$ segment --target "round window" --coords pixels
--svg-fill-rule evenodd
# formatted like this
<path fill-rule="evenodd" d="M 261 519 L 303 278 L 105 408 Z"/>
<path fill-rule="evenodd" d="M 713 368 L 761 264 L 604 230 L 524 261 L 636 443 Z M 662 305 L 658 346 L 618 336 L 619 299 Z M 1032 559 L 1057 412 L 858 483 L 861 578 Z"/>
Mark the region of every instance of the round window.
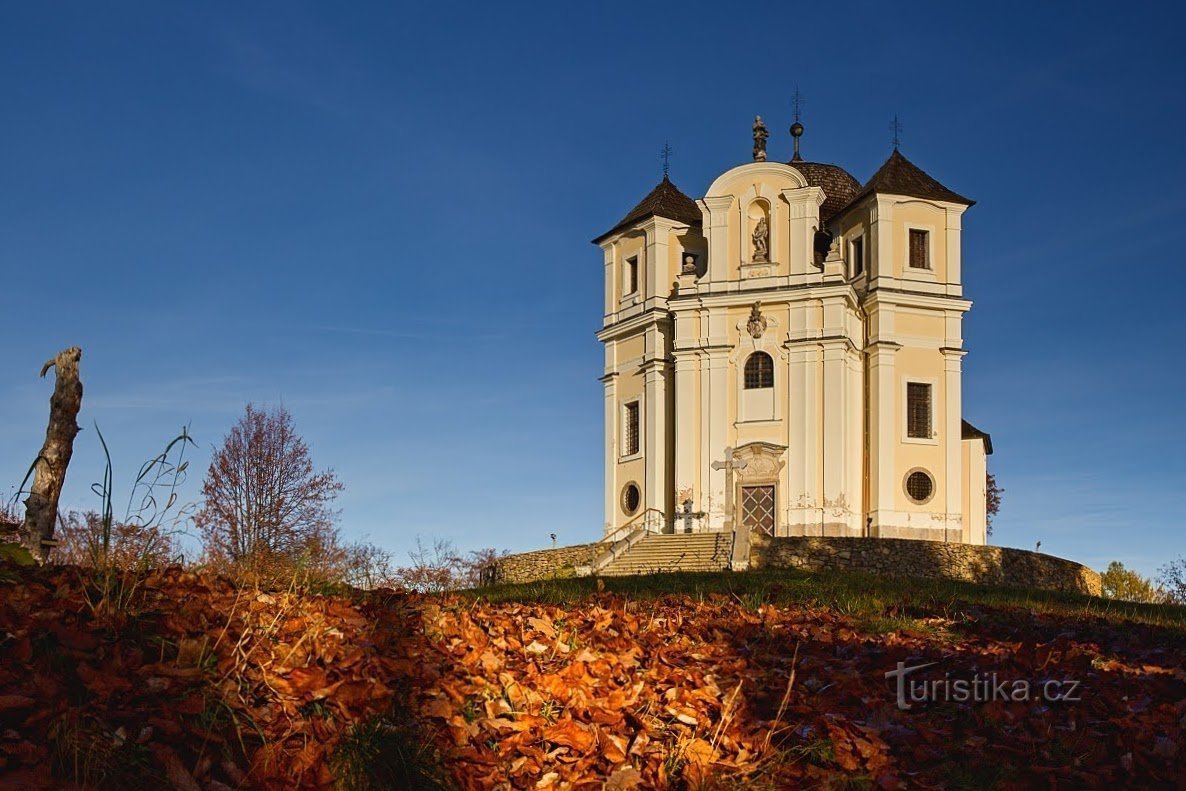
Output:
<path fill-rule="evenodd" d="M 934 493 L 934 481 L 926 471 L 916 470 L 908 474 L 905 483 L 905 488 L 909 497 L 917 503 L 924 503 L 930 500 Z"/>
<path fill-rule="evenodd" d="M 624 487 L 622 493 L 622 507 L 624 512 L 628 515 L 634 514 L 638 509 L 641 503 L 641 493 L 637 484 L 631 482 Z"/>

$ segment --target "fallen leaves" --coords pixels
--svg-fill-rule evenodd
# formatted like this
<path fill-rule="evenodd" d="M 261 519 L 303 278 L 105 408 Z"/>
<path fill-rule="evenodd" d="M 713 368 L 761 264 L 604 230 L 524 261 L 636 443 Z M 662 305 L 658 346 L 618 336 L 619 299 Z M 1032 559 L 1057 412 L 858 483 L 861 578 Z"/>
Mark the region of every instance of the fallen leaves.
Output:
<path fill-rule="evenodd" d="M 83 602 L 85 580 L 76 569 L 12 569 L 0 589 L 0 773 L 30 788 L 57 786 L 59 778 L 110 786 L 135 750 L 148 757 L 152 778 L 184 790 L 331 788 L 344 756 L 357 753 L 364 773 L 383 755 L 359 748 L 359 733 L 383 736 L 383 728 L 366 729 L 401 710 L 411 717 L 416 760 L 439 761 L 455 786 L 466 790 L 702 788 L 724 777 L 788 787 L 819 784 L 834 776 L 866 777 L 880 788 L 958 785 L 965 777 L 991 777 L 1000 786 L 1181 785 L 1186 701 L 1181 635 L 1165 630 L 1055 620 L 1023 611 L 979 610 L 976 619 L 942 618 L 942 631 L 906 628 L 885 634 L 868 633 L 828 608 L 763 606 L 755 611 L 724 595 L 635 600 L 602 594 L 577 605 L 509 604 L 377 592 L 348 598 L 238 591 L 226 581 L 172 568 L 145 576 L 133 612 L 120 622 L 91 619 Z M 1081 702 L 941 703 L 900 710 L 884 673 L 898 662 L 937 662 L 938 678 L 991 672 L 1012 680 L 1077 679 Z"/>

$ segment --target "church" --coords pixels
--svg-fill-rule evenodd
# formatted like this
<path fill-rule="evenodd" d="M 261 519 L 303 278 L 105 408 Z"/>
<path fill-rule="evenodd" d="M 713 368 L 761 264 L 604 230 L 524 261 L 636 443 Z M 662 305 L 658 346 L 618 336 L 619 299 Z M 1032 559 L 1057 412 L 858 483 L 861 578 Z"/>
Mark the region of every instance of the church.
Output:
<path fill-rule="evenodd" d="M 961 231 L 964 212 L 975 203 L 921 170 L 895 148 L 881 167 L 864 185 L 838 165 L 805 161 L 799 153 L 802 124 L 791 126 L 794 155 L 787 163 L 767 159 L 767 130 L 760 117 L 755 122 L 752 160 L 721 173 L 698 200 L 683 193 L 667 176 L 617 224 L 595 240 L 604 258 L 604 324 L 596 336 L 604 345 L 605 533 L 610 540 L 642 527 L 647 533 L 730 532 L 740 535 L 902 538 L 977 544 L 986 543 L 986 456 L 992 452 L 991 438 L 963 418 L 962 407 L 963 318 L 972 305 L 962 291 Z"/>

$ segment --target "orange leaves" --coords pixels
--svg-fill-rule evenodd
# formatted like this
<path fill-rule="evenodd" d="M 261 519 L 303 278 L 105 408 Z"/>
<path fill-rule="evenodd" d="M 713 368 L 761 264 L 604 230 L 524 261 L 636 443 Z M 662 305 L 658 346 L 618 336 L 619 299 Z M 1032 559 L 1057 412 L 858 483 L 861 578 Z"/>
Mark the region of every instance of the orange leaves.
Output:
<path fill-rule="evenodd" d="M 238 591 L 218 579 L 175 570 L 151 573 L 143 582 L 148 604 L 121 633 L 79 618 L 82 592 L 67 570 L 14 571 L 19 582 L 0 585 L 0 770 L 31 785 L 52 786 L 49 745 L 63 742 L 69 722 L 83 722 L 102 745 L 134 744 L 176 788 L 329 789 L 337 759 L 357 747 L 358 732 L 372 732 L 371 755 L 438 753 L 453 784 L 468 791 L 538 789 L 698 789 L 725 775 L 735 784 L 782 788 L 823 785 L 836 776 L 868 777 L 877 787 L 950 786 L 966 775 L 1011 777 L 1012 786 L 1173 785 L 1186 752 L 1186 677 L 1180 637 L 1143 628 L 1127 635 L 1097 624 L 1051 623 L 1028 612 L 979 610 L 978 620 L 959 624 L 944 613 L 944 636 L 919 628 L 876 634 L 826 608 L 762 606 L 757 612 L 726 596 L 631 601 L 605 594 L 574 605 L 492 604 L 457 598 L 383 594 L 338 598 Z M 1080 679 L 1082 703 L 896 706 L 894 685 L 883 676 L 899 662 L 939 662 L 934 678 L 989 671 L 1030 680 Z M 383 747 L 388 731 L 364 726 L 388 722 L 395 712 L 408 712 L 408 742 L 396 748 Z"/>
<path fill-rule="evenodd" d="M 541 737 L 545 742 L 569 748 L 578 754 L 584 754 L 597 744 L 597 738 L 591 726 L 578 723 L 570 718 L 566 718 L 542 730 Z"/>

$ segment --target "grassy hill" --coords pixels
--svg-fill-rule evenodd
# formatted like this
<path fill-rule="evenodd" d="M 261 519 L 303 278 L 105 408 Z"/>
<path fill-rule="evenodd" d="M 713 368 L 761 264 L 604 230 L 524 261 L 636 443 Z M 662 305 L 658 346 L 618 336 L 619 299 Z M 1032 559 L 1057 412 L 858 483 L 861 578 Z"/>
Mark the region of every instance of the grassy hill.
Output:
<path fill-rule="evenodd" d="M 0 784 L 12 787 L 229 788 L 675 788 L 679 789 L 884 788 L 1181 787 L 1186 747 L 1186 609 L 946 582 L 780 571 L 550 581 L 436 596 L 384 591 L 315 595 L 297 590 L 262 592 L 182 569 L 165 569 L 105 586 L 80 568 L 2 568 L 0 574 Z M 898 697 L 898 665 L 911 671 Z"/>

